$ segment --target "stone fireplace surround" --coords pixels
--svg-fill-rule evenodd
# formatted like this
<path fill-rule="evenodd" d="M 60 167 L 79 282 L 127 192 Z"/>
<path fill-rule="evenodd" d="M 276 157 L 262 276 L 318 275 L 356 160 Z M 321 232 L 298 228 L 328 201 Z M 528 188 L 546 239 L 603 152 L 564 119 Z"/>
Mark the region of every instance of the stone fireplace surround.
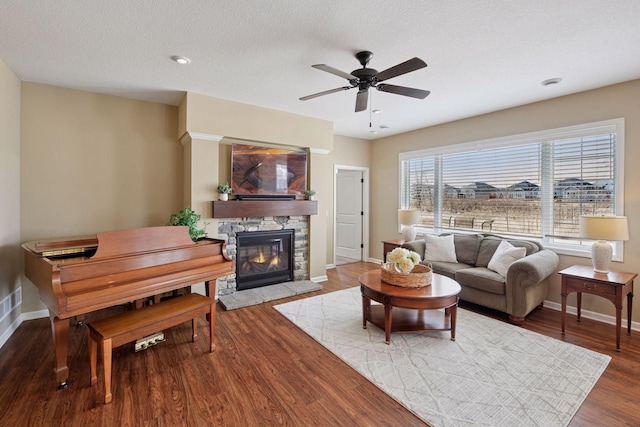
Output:
<path fill-rule="evenodd" d="M 220 219 L 218 223 L 218 237 L 227 241 L 226 251 L 231 258 L 236 259 L 237 242 L 236 237 L 237 233 L 252 231 L 266 231 L 288 229 L 294 229 L 294 252 L 293 256 L 294 270 L 294 280 L 303 280 L 309 278 L 309 216 L 272 216 L 241 218 L 230 218 Z M 236 292 L 236 274 L 217 279 L 218 295 L 227 295 Z"/>

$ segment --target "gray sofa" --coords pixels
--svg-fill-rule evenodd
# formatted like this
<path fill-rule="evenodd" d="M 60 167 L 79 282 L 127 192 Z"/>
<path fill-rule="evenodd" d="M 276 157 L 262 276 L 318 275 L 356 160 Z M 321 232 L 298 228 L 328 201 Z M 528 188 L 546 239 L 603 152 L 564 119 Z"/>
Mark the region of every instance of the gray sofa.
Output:
<path fill-rule="evenodd" d="M 494 235 L 472 234 L 454 234 L 455 255 L 458 262 L 443 262 L 424 259 L 422 264 L 431 264 L 434 272 L 455 279 L 462 287 L 460 299 L 506 313 L 513 324 L 524 324 L 526 314 L 542 304 L 548 293 L 548 277 L 558 269 L 559 259 L 556 253 L 533 241 L 514 239 L 505 239 L 513 246 L 526 248 L 526 256 L 510 264 L 504 277 L 488 268 L 491 259 L 503 238 Z M 401 246 L 414 251 L 424 258 L 426 243 L 423 239 L 405 243 Z"/>

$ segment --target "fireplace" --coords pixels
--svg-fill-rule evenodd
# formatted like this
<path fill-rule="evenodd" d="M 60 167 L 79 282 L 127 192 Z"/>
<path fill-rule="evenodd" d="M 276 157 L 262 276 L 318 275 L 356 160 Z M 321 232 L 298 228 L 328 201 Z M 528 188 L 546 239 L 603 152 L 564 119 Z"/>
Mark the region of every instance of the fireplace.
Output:
<path fill-rule="evenodd" d="M 236 276 L 237 290 L 249 289 L 294 280 L 294 230 L 289 229 L 267 231 L 241 232 L 236 234 Z"/>

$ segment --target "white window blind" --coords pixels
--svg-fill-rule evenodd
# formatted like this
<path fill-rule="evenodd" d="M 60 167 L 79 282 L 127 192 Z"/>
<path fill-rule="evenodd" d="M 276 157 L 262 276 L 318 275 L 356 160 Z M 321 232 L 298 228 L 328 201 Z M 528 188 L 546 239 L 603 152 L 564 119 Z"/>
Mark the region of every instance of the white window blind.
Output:
<path fill-rule="evenodd" d="M 622 171 L 618 168 L 623 151 L 622 139 L 624 120 L 618 119 L 609 121 L 547 131 L 400 154 L 400 208 L 418 208 L 421 212 L 422 226 L 427 228 L 482 231 L 539 238 L 549 243 L 582 245 L 578 237 L 580 215 L 622 215 Z"/>

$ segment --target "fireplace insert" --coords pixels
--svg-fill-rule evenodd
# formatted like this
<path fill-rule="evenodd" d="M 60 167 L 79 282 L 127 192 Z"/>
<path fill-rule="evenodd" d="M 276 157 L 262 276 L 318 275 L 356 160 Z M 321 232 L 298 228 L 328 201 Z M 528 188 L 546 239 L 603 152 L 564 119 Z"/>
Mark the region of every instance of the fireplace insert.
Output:
<path fill-rule="evenodd" d="M 249 289 L 293 280 L 294 265 L 293 264 L 294 230 L 288 229 L 284 230 L 248 232 L 236 233 L 236 240 L 237 247 L 236 256 L 236 276 L 237 290 Z"/>

